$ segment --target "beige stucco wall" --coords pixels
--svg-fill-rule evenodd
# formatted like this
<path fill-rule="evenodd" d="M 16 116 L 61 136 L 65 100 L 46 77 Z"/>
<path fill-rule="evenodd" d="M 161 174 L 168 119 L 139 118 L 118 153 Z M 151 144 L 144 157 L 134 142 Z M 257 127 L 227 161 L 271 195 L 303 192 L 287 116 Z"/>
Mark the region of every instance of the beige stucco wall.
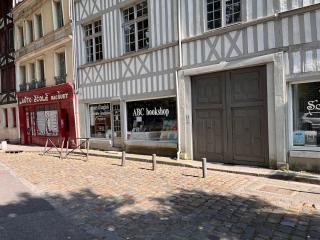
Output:
<path fill-rule="evenodd" d="M 39 81 L 40 71 L 36 61 L 43 59 L 44 61 L 46 85 L 48 87 L 55 85 L 55 77 L 58 76 L 58 63 L 56 53 L 65 52 L 65 57 L 67 78 L 67 82 L 73 82 L 73 66 L 72 41 L 71 20 L 69 14 L 69 0 L 61 0 L 63 8 L 64 26 L 60 28 L 56 29 L 56 21 L 53 0 L 26 0 L 13 10 L 13 15 L 15 27 L 16 50 L 16 66 L 17 86 L 19 86 L 21 82 L 21 74 L 20 67 L 25 65 L 27 72 L 27 82 L 31 82 L 31 63 L 36 63 L 36 77 Z M 37 38 L 36 21 L 35 15 L 41 13 L 42 19 L 43 38 Z M 29 43 L 28 38 L 27 29 L 28 29 L 26 20 L 29 20 L 33 18 L 33 29 L 34 41 Z M 18 26 L 23 27 L 25 47 L 21 47 L 19 41 L 19 35 Z"/>

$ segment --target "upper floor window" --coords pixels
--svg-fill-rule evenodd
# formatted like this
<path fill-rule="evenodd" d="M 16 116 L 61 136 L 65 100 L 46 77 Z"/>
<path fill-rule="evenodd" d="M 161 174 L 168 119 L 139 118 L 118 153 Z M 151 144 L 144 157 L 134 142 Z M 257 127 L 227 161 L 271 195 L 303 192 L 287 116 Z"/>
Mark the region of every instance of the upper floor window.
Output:
<path fill-rule="evenodd" d="M 31 81 L 36 81 L 36 72 L 35 63 L 31 63 L 30 66 L 30 77 Z"/>
<path fill-rule="evenodd" d="M 27 28 L 28 32 L 27 33 L 28 43 L 30 43 L 34 40 L 33 35 L 33 21 L 31 20 L 29 20 L 25 23 L 27 23 Z"/>
<path fill-rule="evenodd" d="M 35 17 L 36 33 L 35 31 L 36 35 L 37 40 L 38 39 L 42 37 L 43 37 L 43 33 L 42 20 L 42 15 L 40 14 L 36 14 Z"/>
<path fill-rule="evenodd" d="M 44 61 L 45 60 L 41 59 L 37 61 L 38 69 L 38 75 L 39 81 L 45 82 L 45 70 Z"/>
<path fill-rule="evenodd" d="M 26 91 L 27 89 L 27 85 L 26 87 L 27 81 L 27 77 L 26 66 L 20 66 L 20 87 L 19 85 L 20 91 Z"/>
<path fill-rule="evenodd" d="M 233 23 L 240 22 L 241 20 L 241 0 L 207 0 L 207 25 L 208 29 L 214 29 L 222 27 Z"/>
<path fill-rule="evenodd" d="M 125 46 L 125 52 L 130 52 L 139 50 L 144 49 L 149 47 L 149 33 L 148 12 L 148 8 L 147 1 L 144 1 L 123 10 L 123 26 Z"/>
<path fill-rule="evenodd" d="M 54 0 L 53 3 L 54 18 L 55 28 L 56 29 L 60 28 L 64 26 L 63 11 L 63 9 L 62 0 Z"/>
<path fill-rule="evenodd" d="M 98 61 L 103 59 L 102 35 L 102 24 L 101 20 L 97 20 L 84 26 L 85 37 L 84 42 L 85 40 L 86 52 L 86 60 L 88 63 Z"/>
<path fill-rule="evenodd" d="M 17 30 L 19 31 L 17 31 L 19 42 L 18 40 L 19 45 L 18 47 L 20 48 L 25 46 L 24 37 L 24 31 L 22 26 L 18 26 Z"/>

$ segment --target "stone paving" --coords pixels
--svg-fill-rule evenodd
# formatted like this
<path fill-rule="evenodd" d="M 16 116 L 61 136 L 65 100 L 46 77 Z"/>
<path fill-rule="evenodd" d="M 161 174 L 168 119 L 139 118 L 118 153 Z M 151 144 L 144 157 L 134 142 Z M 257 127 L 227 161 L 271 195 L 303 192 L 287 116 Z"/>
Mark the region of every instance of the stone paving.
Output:
<path fill-rule="evenodd" d="M 37 153 L 9 154 L 0 153 L 0 161 L 12 169 L 17 175 L 31 183 L 68 219 L 99 239 L 221 239 L 288 239 L 292 240 L 309 239 L 320 239 L 320 185 L 291 182 L 215 171 L 210 171 L 207 179 L 201 178 L 201 170 L 175 166 L 159 165 L 156 172 L 150 170 L 152 164 L 144 162 L 128 161 L 125 167 L 120 167 L 120 160 L 100 157 L 91 157 L 87 163 L 82 156 L 74 156 L 65 161 L 53 156 L 41 156 Z"/>

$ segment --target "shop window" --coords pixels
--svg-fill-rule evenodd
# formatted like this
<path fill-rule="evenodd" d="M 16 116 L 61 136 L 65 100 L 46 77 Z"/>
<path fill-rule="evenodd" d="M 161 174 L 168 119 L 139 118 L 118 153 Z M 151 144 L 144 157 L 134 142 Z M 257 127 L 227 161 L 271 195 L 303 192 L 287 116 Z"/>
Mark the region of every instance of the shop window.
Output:
<path fill-rule="evenodd" d="M 8 110 L 6 109 L 4 109 L 4 124 L 5 128 L 8 128 Z"/>
<path fill-rule="evenodd" d="M 292 86 L 293 98 L 293 146 L 320 146 L 320 82 L 314 82 L 312 83 L 295 84 Z"/>
<path fill-rule="evenodd" d="M 125 44 L 125 52 L 131 52 L 150 47 L 149 46 L 149 31 L 148 12 L 148 8 L 147 1 L 144 1 L 123 10 L 123 28 Z"/>
<path fill-rule="evenodd" d="M 175 98 L 166 98 L 168 99 L 149 100 L 145 101 L 127 102 L 127 114 L 128 140 L 158 141 L 162 141 L 177 142 L 177 123 L 176 102 Z"/>
<path fill-rule="evenodd" d="M 218 28 L 241 21 L 241 1 L 239 0 L 207 0 L 207 27 L 209 30 Z"/>
<path fill-rule="evenodd" d="M 106 104 L 99 104 L 89 105 L 90 130 L 90 136 L 91 138 L 95 138 L 112 139 L 112 132 L 110 104 L 108 103 L 104 103 Z"/>
<path fill-rule="evenodd" d="M 13 108 L 11 109 L 12 111 L 13 124 L 13 128 L 16 128 L 17 126 L 16 110 L 16 109 L 17 108 Z"/>
<path fill-rule="evenodd" d="M 102 32 L 102 24 L 101 20 L 97 20 L 93 22 L 85 25 L 84 27 L 85 37 L 84 39 L 86 48 L 86 59 L 88 63 L 93 62 L 99 61 L 103 59 L 103 53 Z"/>
<path fill-rule="evenodd" d="M 58 136 L 59 134 L 59 130 L 58 111 L 57 111 L 55 106 L 38 106 L 36 109 L 36 127 L 37 135 L 40 136 Z"/>

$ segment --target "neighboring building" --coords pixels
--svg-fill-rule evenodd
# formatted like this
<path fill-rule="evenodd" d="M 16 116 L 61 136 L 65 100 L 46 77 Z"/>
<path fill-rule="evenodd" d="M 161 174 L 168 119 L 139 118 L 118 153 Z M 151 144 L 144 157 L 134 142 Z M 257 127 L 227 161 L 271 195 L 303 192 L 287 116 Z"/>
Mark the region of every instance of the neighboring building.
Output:
<path fill-rule="evenodd" d="M 128 151 L 153 152 L 163 154 L 177 152 L 178 157 L 186 159 L 200 159 L 205 156 L 208 160 L 227 163 L 277 167 L 285 166 L 289 163 L 292 168 L 320 169 L 320 92 L 320 1 L 254 0 L 198 0 L 92 1 L 77 0 L 75 4 L 76 38 L 78 53 L 76 66 L 78 78 L 82 135 L 91 137 L 105 149 L 109 146 L 124 146 Z"/>
<path fill-rule="evenodd" d="M 75 1 L 74 17 L 76 22 L 75 32 L 77 55 L 76 67 L 78 75 L 77 83 L 79 90 L 79 111 L 81 132 L 81 136 L 92 138 L 89 146 L 104 149 L 123 148 L 131 152 L 153 153 L 176 156 L 177 150 L 177 113 L 176 90 L 176 76 L 178 64 L 178 21 L 176 17 L 178 12 L 176 1 L 102 1 Z M 171 10 L 166 13 L 166 18 L 170 22 L 169 26 L 163 27 L 161 37 L 156 26 L 161 23 L 162 19 L 159 14 L 159 2 L 161 2 L 161 11 L 165 11 L 165 6 Z"/>
<path fill-rule="evenodd" d="M 17 4 L 13 10 L 13 17 L 15 30 L 16 70 L 20 126 L 22 144 L 34 144 L 41 145 L 45 144 L 47 137 L 56 142 L 61 138 L 77 137 L 77 119 L 76 114 L 77 104 L 73 84 L 72 33 L 72 23 L 69 14 L 69 0 L 24 0 Z"/>
<path fill-rule="evenodd" d="M 12 8 L 12 1 L 1 1 L 0 4 L 0 141 L 7 140 L 14 143 L 19 142 L 18 112 L 16 97 L 14 54 L 13 24 L 11 12 Z"/>
<path fill-rule="evenodd" d="M 229 1 L 213 0 L 195 1 L 181 1 L 182 70 L 179 72 L 180 128 L 181 146 L 180 150 L 186 158 L 200 159 L 202 157 L 226 163 L 279 167 L 290 164 L 290 168 L 320 170 L 320 148 L 319 107 L 317 103 L 320 99 L 320 0 L 302 1 L 279 0 L 275 1 L 253 0 L 235 0 Z"/>

